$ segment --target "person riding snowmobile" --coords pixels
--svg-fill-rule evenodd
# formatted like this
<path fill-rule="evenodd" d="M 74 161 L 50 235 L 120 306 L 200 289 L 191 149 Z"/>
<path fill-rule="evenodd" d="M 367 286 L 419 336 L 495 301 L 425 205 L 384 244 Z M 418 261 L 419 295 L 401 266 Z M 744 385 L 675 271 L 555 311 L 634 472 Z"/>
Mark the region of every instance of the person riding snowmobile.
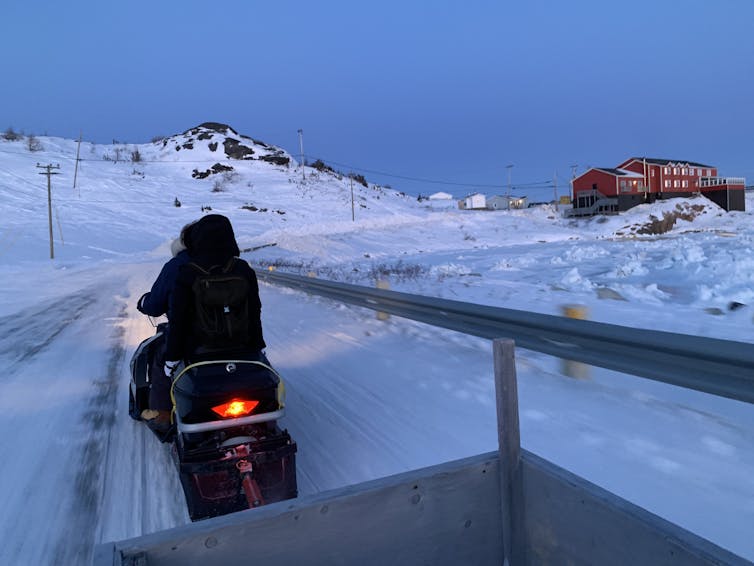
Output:
<path fill-rule="evenodd" d="M 191 261 L 191 256 L 189 251 L 191 230 L 196 221 L 184 225 L 181 231 L 179 237 L 171 243 L 171 253 L 173 257 L 164 265 L 149 292 L 142 294 L 137 303 L 137 310 L 143 314 L 153 317 L 157 317 L 168 314 L 171 296 L 180 267 Z M 170 426 L 170 411 L 172 407 L 169 396 L 170 381 L 164 377 L 163 369 L 165 358 L 166 336 L 171 328 L 165 324 L 162 328 L 162 335 L 154 346 L 154 356 L 149 370 L 151 384 L 149 396 L 149 409 L 143 410 L 141 416 L 147 423 L 151 427 L 161 431 L 167 430 Z"/>
<path fill-rule="evenodd" d="M 189 362 L 216 358 L 220 352 L 242 357 L 257 354 L 265 348 L 261 322 L 261 304 L 256 274 L 247 262 L 238 258 L 240 253 L 230 221 L 225 216 L 215 214 L 202 217 L 191 228 L 190 262 L 180 265 L 172 293 L 168 314 L 171 330 L 168 334 L 165 356 L 164 374 L 170 378 L 181 360 Z M 244 310 L 236 320 L 242 321 L 243 329 L 235 332 L 234 339 L 218 343 L 209 343 L 201 329 L 200 319 L 201 297 L 197 297 L 198 289 L 196 283 L 198 279 L 208 280 L 214 277 L 241 282 L 246 295 L 243 299 Z"/>
<path fill-rule="evenodd" d="M 188 263 L 191 259 L 189 251 L 191 227 L 197 222 L 193 221 L 183 227 L 178 238 L 171 243 L 171 251 L 172 257 L 162 268 L 150 291 L 142 295 L 137 303 L 137 310 L 147 316 L 158 317 L 168 313 L 170 297 L 180 266 Z"/>

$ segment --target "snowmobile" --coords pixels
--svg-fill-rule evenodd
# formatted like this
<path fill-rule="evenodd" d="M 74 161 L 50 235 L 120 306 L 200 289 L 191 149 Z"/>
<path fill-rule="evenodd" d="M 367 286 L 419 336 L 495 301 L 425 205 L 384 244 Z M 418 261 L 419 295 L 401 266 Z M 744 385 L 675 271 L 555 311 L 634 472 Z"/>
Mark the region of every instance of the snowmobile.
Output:
<path fill-rule="evenodd" d="M 284 414 L 284 383 L 262 352 L 240 355 L 223 355 L 223 358 L 198 359 L 179 365 L 174 376 L 171 391 L 173 406 L 170 429 L 166 432 L 155 432 L 162 442 L 172 442 L 172 451 L 192 521 L 234 512 L 296 497 L 297 493 L 295 458 L 297 447 L 286 430 L 281 430 L 277 422 Z M 157 325 L 156 334 L 140 343 L 131 360 L 131 379 L 129 395 L 129 415 L 136 420 L 142 420 L 142 411 L 148 407 L 149 391 L 149 368 L 155 361 L 155 355 L 160 341 L 165 339 L 167 323 Z"/>

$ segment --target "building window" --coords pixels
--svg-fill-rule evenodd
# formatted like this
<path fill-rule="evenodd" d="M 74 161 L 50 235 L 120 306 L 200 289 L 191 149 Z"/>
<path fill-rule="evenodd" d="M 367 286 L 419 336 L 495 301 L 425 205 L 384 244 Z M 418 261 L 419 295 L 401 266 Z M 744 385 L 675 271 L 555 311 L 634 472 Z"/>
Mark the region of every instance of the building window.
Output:
<path fill-rule="evenodd" d="M 651 177 L 654 177 L 655 175 L 655 171 L 653 168 L 651 171 Z"/>
<path fill-rule="evenodd" d="M 665 167 L 664 170 L 664 174 L 668 175 L 670 171 L 669 167 Z"/>
<path fill-rule="evenodd" d="M 620 183 L 621 188 L 625 188 L 627 185 L 627 181 L 625 180 L 621 180 Z"/>
<path fill-rule="evenodd" d="M 673 186 L 674 188 L 678 188 L 680 186 L 679 183 L 680 183 L 679 180 L 674 180 L 673 182 Z"/>
<path fill-rule="evenodd" d="M 670 188 L 671 184 L 670 180 L 665 180 L 664 183 L 665 188 Z"/>
<path fill-rule="evenodd" d="M 690 171 L 690 175 L 692 176 L 696 175 L 696 170 L 695 168 L 691 168 Z"/>
<path fill-rule="evenodd" d="M 688 175 L 688 170 L 685 168 L 683 168 L 682 171 L 682 175 Z"/>
<path fill-rule="evenodd" d="M 673 175 L 678 175 L 678 169 L 679 168 L 675 167 L 673 169 Z"/>
<path fill-rule="evenodd" d="M 705 172 L 705 176 L 709 177 L 711 174 L 710 170 L 708 169 L 706 169 Z"/>
<path fill-rule="evenodd" d="M 688 186 L 688 180 L 683 180 L 682 182 L 682 186 L 685 188 L 689 187 Z"/>

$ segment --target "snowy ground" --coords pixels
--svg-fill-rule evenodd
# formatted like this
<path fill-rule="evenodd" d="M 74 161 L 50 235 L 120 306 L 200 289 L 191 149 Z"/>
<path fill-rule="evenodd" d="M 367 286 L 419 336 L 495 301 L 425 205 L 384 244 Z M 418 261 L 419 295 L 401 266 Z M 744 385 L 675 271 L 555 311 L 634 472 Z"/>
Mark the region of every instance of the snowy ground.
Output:
<path fill-rule="evenodd" d="M 241 248 L 271 245 L 243 255 L 259 269 L 271 263 L 282 269 L 367 285 L 385 276 L 393 289 L 553 314 L 567 304 L 585 304 L 594 320 L 754 343 L 754 308 L 730 309 L 730 303 L 754 304 L 754 216 L 751 212 L 726 214 L 702 199 L 671 201 L 605 219 L 568 221 L 550 207 L 490 213 L 434 208 L 389 190 L 355 184 L 355 223 L 351 219 L 350 182 L 322 173 L 282 167 L 260 162 L 230 162 L 236 170 L 220 192 L 211 192 L 217 176 L 197 181 L 190 172 L 210 168 L 218 156 L 196 145 L 193 150 L 154 146 L 140 146 L 143 163 L 102 161 L 115 147 L 83 145 L 77 190 L 72 189 L 74 142 L 41 137 L 45 151 L 30 154 L 20 142 L 0 142 L 0 265 L 0 360 L 6 368 L 0 381 L 0 506 L 7 511 L 0 516 L 0 564 L 86 564 L 94 543 L 152 532 L 189 521 L 168 449 L 126 416 L 128 358 L 153 327 L 134 308 L 136 298 L 149 287 L 166 257 L 170 238 L 205 205 L 232 218 Z M 486 341 L 396 318 L 381 323 L 371 312 L 263 284 L 263 321 L 270 359 L 286 379 L 288 394 L 286 425 L 297 442 L 299 492 L 306 494 L 496 449 L 491 347 Z M 517 353 L 523 447 L 754 561 L 754 409 L 748 405 L 595 368 L 587 380 L 562 377 L 558 360 L 520 349 Z M 53 177 L 56 260 L 48 260 L 46 182 L 35 163 L 60 162 L 60 175 Z M 640 236 L 641 228 L 673 211 L 685 214 L 669 233 Z"/>

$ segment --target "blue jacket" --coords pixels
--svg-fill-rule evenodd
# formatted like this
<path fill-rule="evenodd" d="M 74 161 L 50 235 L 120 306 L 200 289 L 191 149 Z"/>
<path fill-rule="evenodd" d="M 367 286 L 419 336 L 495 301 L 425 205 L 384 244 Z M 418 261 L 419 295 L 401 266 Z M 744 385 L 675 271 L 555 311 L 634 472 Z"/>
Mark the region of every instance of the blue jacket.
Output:
<path fill-rule="evenodd" d="M 155 317 L 160 316 L 169 312 L 171 295 L 173 291 L 180 267 L 190 262 L 191 258 L 186 250 L 183 250 L 165 264 L 153 285 L 150 292 L 143 295 L 139 300 L 137 305 L 137 309 L 144 314 Z"/>

